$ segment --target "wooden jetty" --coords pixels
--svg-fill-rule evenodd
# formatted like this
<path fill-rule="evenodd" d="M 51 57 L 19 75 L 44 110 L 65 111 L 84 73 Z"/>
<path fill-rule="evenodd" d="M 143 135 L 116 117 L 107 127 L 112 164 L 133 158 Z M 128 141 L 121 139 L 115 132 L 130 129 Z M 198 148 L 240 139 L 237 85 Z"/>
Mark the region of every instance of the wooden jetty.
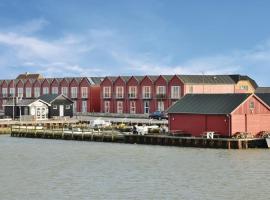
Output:
<path fill-rule="evenodd" d="M 110 142 L 123 143 L 134 144 L 157 145 L 187 147 L 210 148 L 233 149 L 263 148 L 267 148 L 267 144 L 265 140 L 260 138 L 248 139 L 240 139 L 218 138 L 211 139 L 195 137 L 181 137 L 162 135 L 145 135 L 123 134 L 119 132 L 115 131 L 103 131 L 91 129 L 68 129 L 64 127 L 55 129 L 48 129 L 41 126 L 12 126 L 11 131 L 11 136 L 15 137 L 38 138 L 51 139 L 78 140 L 83 141 Z"/>

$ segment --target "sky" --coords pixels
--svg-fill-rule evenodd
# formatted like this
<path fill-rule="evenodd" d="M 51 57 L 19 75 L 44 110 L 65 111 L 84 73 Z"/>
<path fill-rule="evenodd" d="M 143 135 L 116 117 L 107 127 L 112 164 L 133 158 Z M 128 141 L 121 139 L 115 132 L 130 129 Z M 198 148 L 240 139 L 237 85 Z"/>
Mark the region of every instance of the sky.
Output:
<path fill-rule="evenodd" d="M 270 14 L 270 1 L 234 0 L 221 1 L 211 0 L 198 1 L 193 0 L 67 0 L 0 0 L 0 79 L 9 78 L 14 78 L 20 73 L 28 72 L 33 73 L 40 73 L 47 77 L 86 76 L 179 74 L 239 74 L 248 75 L 257 81 L 260 86 L 270 86 L 270 28 L 269 24 Z"/>

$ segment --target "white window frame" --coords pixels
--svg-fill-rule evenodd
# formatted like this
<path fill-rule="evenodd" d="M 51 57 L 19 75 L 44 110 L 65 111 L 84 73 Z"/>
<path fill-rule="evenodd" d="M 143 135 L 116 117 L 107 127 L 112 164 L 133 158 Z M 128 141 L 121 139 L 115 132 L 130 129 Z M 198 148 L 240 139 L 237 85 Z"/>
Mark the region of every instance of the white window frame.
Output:
<path fill-rule="evenodd" d="M 180 90 L 180 86 L 171 86 L 171 98 L 174 99 L 179 99 L 181 95 L 180 96 L 181 91 Z"/>
<path fill-rule="evenodd" d="M 104 87 L 103 88 L 103 98 L 111 98 L 111 86 L 106 86 Z"/>
<path fill-rule="evenodd" d="M 117 101 L 117 113 L 122 114 L 123 112 L 123 101 Z"/>
<path fill-rule="evenodd" d="M 151 86 L 144 86 L 142 87 L 143 91 L 143 98 L 146 99 L 150 99 L 151 97 Z"/>
<path fill-rule="evenodd" d="M 157 110 L 160 111 L 164 111 L 165 110 L 164 107 L 165 109 L 164 105 L 164 101 L 158 101 L 157 105 L 158 103 L 157 108 Z"/>
<path fill-rule="evenodd" d="M 8 95 L 8 88 L 2 88 L 2 95 L 3 97 L 7 97 Z"/>
<path fill-rule="evenodd" d="M 52 87 L 52 94 L 58 94 L 58 88 L 59 87 L 56 86 Z"/>
<path fill-rule="evenodd" d="M 24 91 L 23 93 L 24 89 L 22 87 L 18 87 L 17 89 L 18 95 L 18 97 L 23 97 L 23 95 Z"/>
<path fill-rule="evenodd" d="M 69 110 L 67 109 L 70 109 L 70 105 L 66 105 L 65 108 L 65 109 Z"/>
<path fill-rule="evenodd" d="M 9 92 L 10 96 L 14 97 L 15 95 L 15 89 L 16 88 L 13 87 L 9 88 Z"/>
<path fill-rule="evenodd" d="M 73 101 L 73 112 L 76 113 L 77 111 L 77 101 Z"/>
<path fill-rule="evenodd" d="M 136 101 L 130 101 L 130 114 L 136 114 Z"/>
<path fill-rule="evenodd" d="M 85 100 L 83 101 L 82 102 L 82 112 L 85 113 L 87 112 L 87 101 Z"/>
<path fill-rule="evenodd" d="M 110 113 L 110 101 L 104 101 L 104 112 L 106 113 Z"/>
<path fill-rule="evenodd" d="M 30 87 L 26 87 L 25 90 L 25 94 L 26 92 L 25 97 L 27 98 L 31 98 L 32 96 L 32 88 Z"/>
<path fill-rule="evenodd" d="M 165 95 L 166 93 L 166 86 L 157 86 L 156 94 L 157 93 L 159 95 Z"/>
<path fill-rule="evenodd" d="M 71 87 L 71 98 L 77 98 L 78 97 L 78 93 L 76 92 L 78 92 L 78 88 L 76 87 Z"/>
<path fill-rule="evenodd" d="M 66 95 L 64 96 L 68 96 L 68 87 L 61 87 L 61 94 Z"/>
<path fill-rule="evenodd" d="M 43 96 L 45 94 L 49 94 L 49 87 L 44 87 L 43 86 L 42 91 Z"/>
<path fill-rule="evenodd" d="M 144 101 L 143 104 L 143 109 L 144 107 L 143 111 L 144 109 L 144 114 L 149 114 L 150 112 L 150 101 Z M 148 106 L 147 107 L 147 105 L 148 105 Z"/>
<path fill-rule="evenodd" d="M 34 97 L 36 98 L 40 96 L 40 87 L 34 87 Z"/>
<path fill-rule="evenodd" d="M 124 87 L 122 86 L 116 86 L 116 98 L 123 98 L 124 96 Z"/>
<path fill-rule="evenodd" d="M 137 86 L 129 86 L 129 95 L 128 93 L 129 98 L 136 98 L 137 96 Z"/>
<path fill-rule="evenodd" d="M 81 87 L 81 98 L 88 98 L 88 88 L 86 87 Z"/>

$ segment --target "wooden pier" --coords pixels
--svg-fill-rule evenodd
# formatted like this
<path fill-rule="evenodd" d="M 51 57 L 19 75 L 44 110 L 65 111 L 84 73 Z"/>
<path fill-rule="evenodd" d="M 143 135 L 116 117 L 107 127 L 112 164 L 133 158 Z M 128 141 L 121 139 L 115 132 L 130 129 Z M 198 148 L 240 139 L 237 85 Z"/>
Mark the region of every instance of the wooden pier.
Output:
<path fill-rule="evenodd" d="M 252 139 L 240 139 L 218 138 L 211 139 L 194 137 L 181 137 L 162 135 L 144 135 L 122 134 L 118 132 L 110 131 L 96 131 L 93 129 L 83 129 L 71 130 L 63 128 L 59 129 L 44 129 L 43 127 L 33 126 L 24 127 L 20 126 L 13 126 L 11 130 L 11 136 L 14 137 L 39 138 L 50 139 L 77 140 L 84 141 L 109 142 L 124 143 L 133 144 L 156 145 L 171 146 L 186 147 L 209 148 L 234 149 L 264 148 L 268 148 L 265 139 L 256 138 Z"/>

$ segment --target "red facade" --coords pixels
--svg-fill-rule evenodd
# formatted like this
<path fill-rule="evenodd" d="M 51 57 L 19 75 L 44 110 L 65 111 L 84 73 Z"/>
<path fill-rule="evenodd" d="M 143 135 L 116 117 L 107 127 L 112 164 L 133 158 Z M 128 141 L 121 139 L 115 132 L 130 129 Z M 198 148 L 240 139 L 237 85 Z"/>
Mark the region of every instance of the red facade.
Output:
<path fill-rule="evenodd" d="M 270 108 L 260 99 L 255 95 L 251 95 L 248 99 L 236 108 L 232 113 L 225 115 L 198 114 L 187 114 L 183 113 L 171 114 L 169 116 L 169 128 L 171 132 L 181 131 L 189 133 L 193 136 L 202 136 L 203 132 L 210 131 L 218 132 L 220 135 L 228 137 L 238 132 L 246 132 L 255 135 L 262 131 L 270 131 Z M 250 104 L 252 101 L 254 104 L 254 109 L 250 109 Z"/>
<path fill-rule="evenodd" d="M 15 97 L 21 96 L 25 98 L 35 98 L 46 93 L 49 94 L 55 93 L 56 94 L 60 94 L 65 91 L 65 95 L 72 99 L 76 104 L 75 108 L 76 108 L 75 112 L 100 112 L 100 89 L 99 85 L 94 83 L 90 83 L 87 77 L 83 77 L 79 78 L 47 78 L 32 80 L 34 79 L 14 80 L 3 80 L 1 83 L 1 91 L 0 106 L 1 109 L 4 102 L 11 97 L 10 88 L 15 88 Z M 77 87 L 76 94 L 71 95 L 71 91 L 71 87 Z M 65 90 L 61 89 L 65 87 Z"/>

